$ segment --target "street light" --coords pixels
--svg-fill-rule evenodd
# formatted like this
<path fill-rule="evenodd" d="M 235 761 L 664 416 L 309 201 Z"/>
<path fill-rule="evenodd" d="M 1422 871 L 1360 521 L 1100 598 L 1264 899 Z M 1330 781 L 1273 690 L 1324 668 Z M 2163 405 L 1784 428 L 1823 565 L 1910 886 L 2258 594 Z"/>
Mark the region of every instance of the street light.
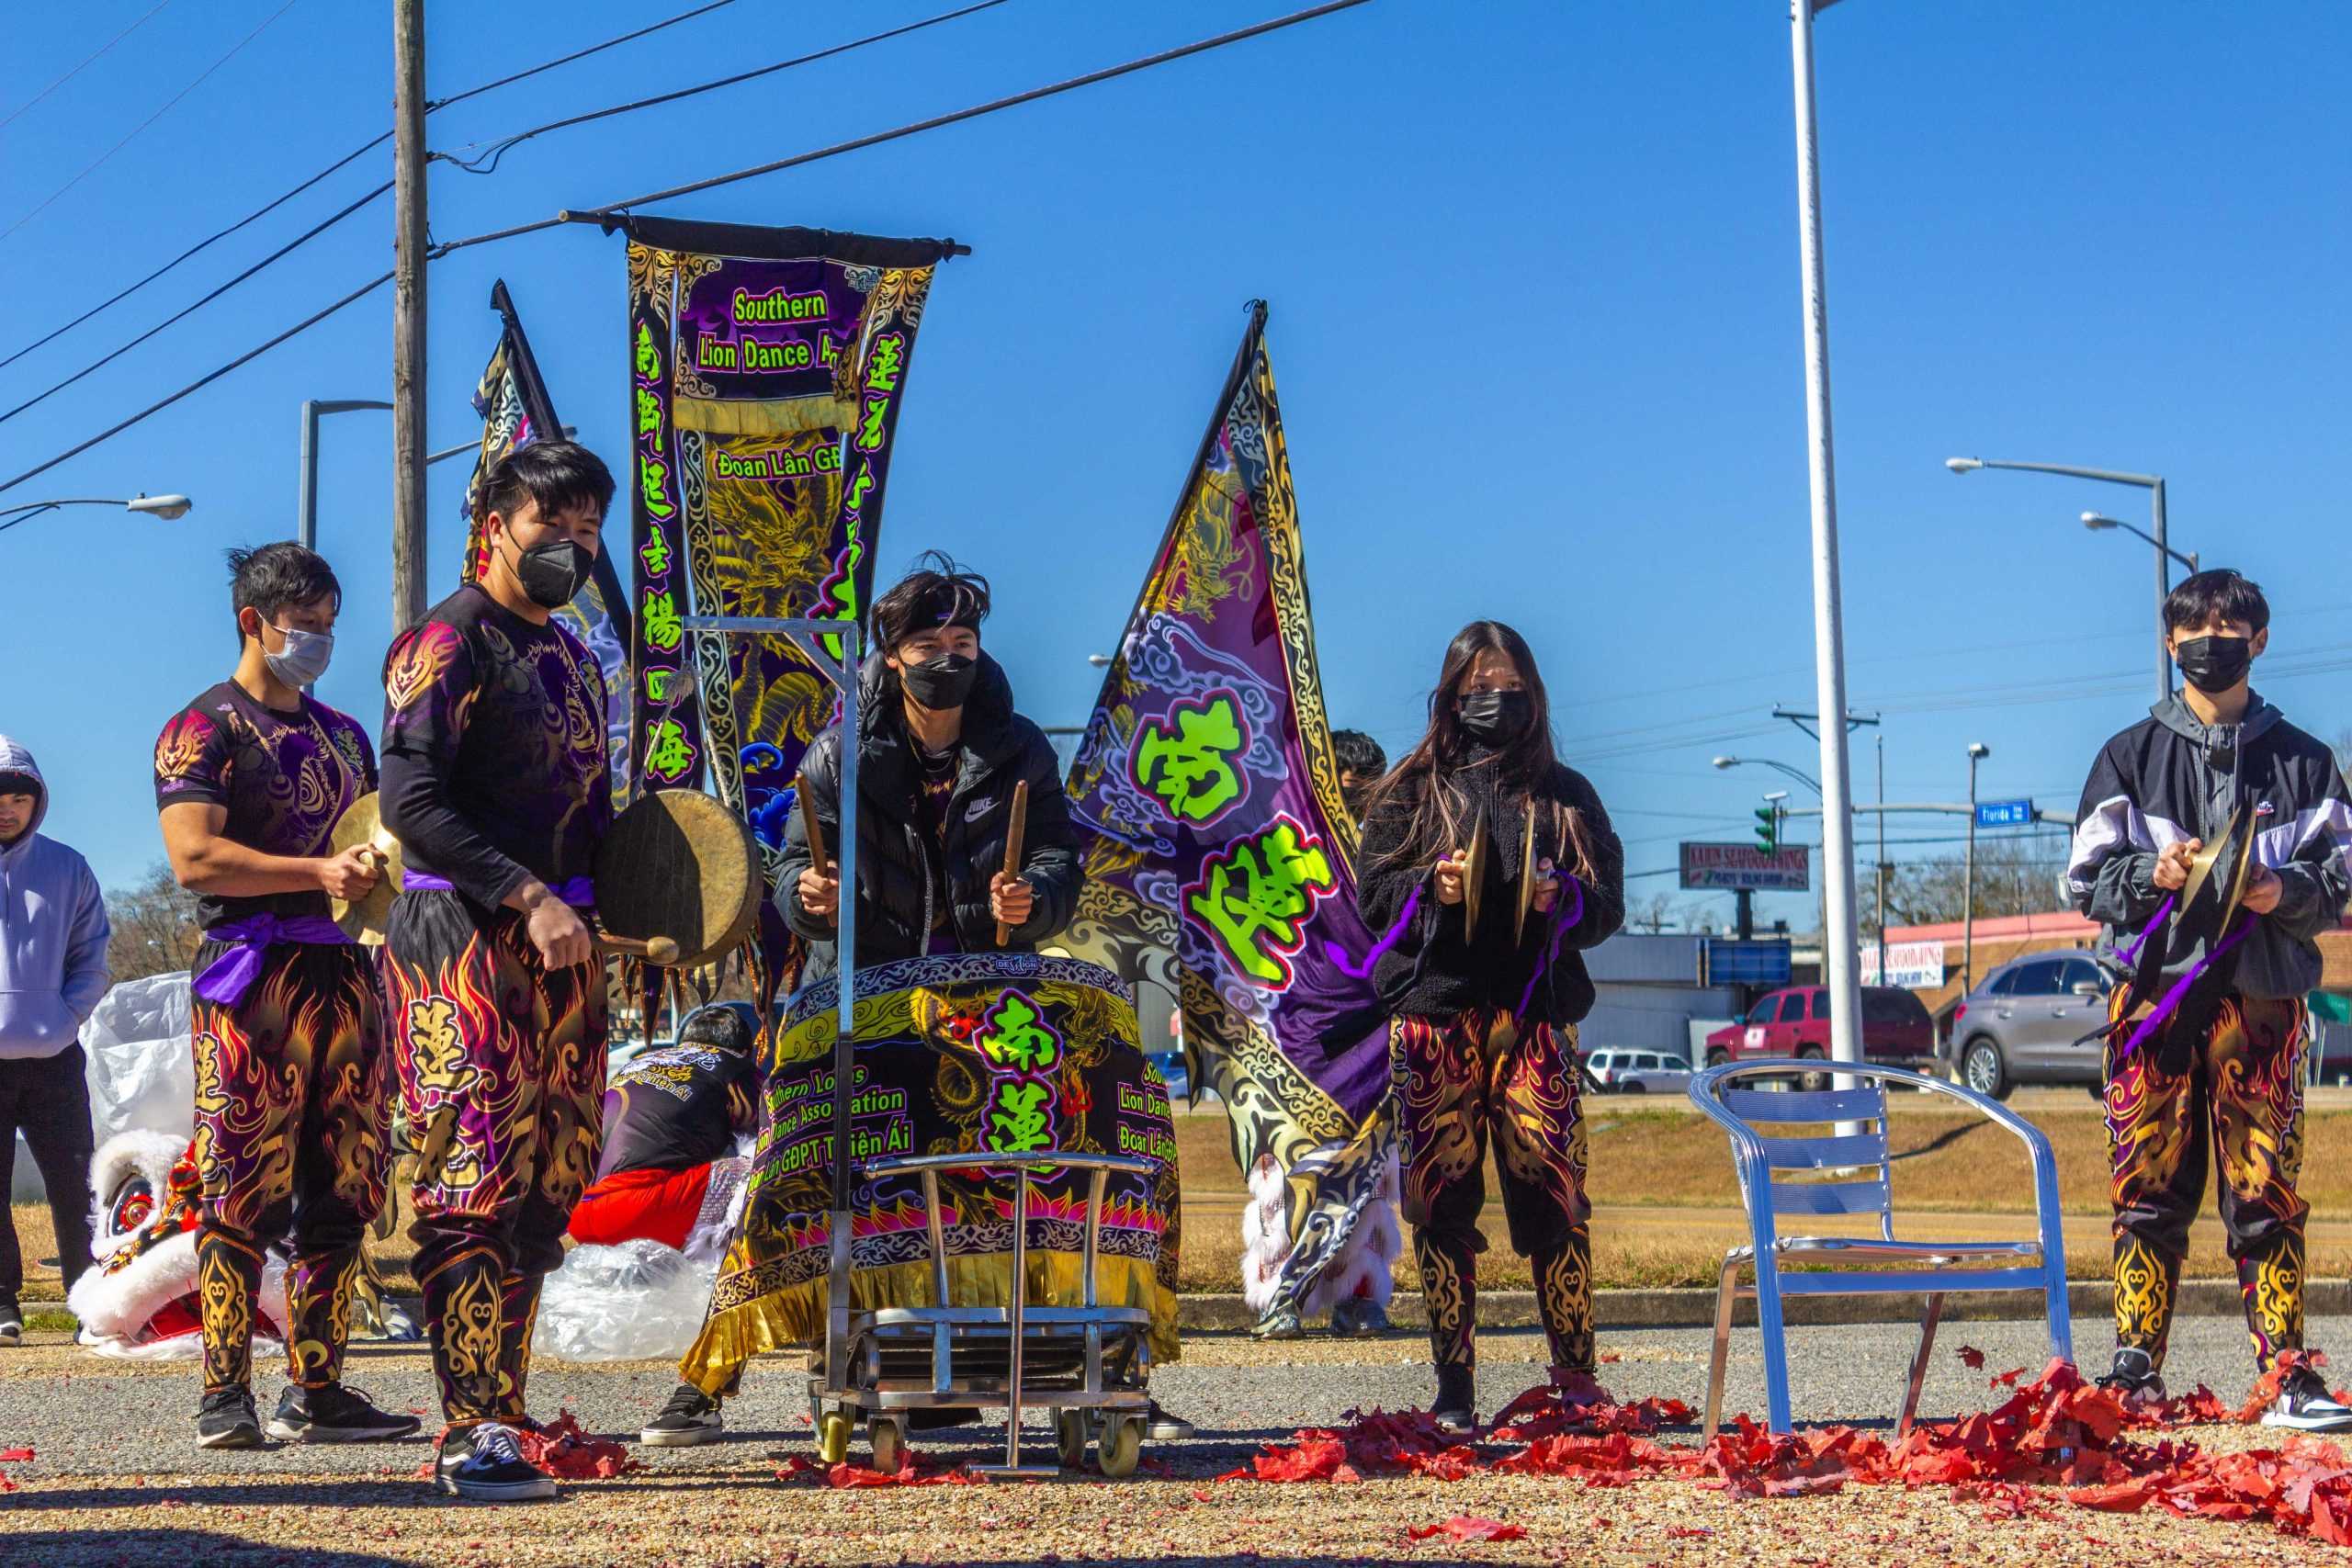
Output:
<path fill-rule="evenodd" d="M 1976 820 L 1978 763 L 1990 755 L 1990 748 L 1979 742 L 1972 742 L 1967 749 L 1969 766 L 1969 811 L 1964 863 L 1963 921 L 1963 996 L 1973 989 L 1973 855 Z"/>
<path fill-rule="evenodd" d="M 1098 669 L 1107 668 L 1114 662 L 1113 656 L 1100 653 L 1091 653 L 1087 656 L 1087 662 L 1091 666 Z"/>
<path fill-rule="evenodd" d="M 350 412 L 394 410 L 393 403 L 373 400 L 305 400 L 300 406 L 300 472 L 297 540 L 304 548 L 315 550 L 318 471 L 318 423 L 322 416 Z M 428 466 L 480 449 L 477 441 L 430 453 L 424 461 Z M 564 426 L 561 433 L 566 440 L 577 434 L 573 427 Z"/>
<path fill-rule="evenodd" d="M 37 515 L 70 505 L 120 506 L 130 512 L 154 516 L 166 521 L 175 521 L 186 515 L 192 508 L 193 502 L 184 494 L 171 494 L 151 497 L 142 493 L 128 501 L 94 498 L 64 498 L 27 503 L 0 510 L 0 532 Z"/>
<path fill-rule="evenodd" d="M 2039 472 L 2146 489 L 2151 491 L 2153 535 L 2131 529 L 2155 547 L 2158 649 L 2157 667 L 2160 701 L 2171 694 L 2172 660 L 2163 620 L 2163 605 L 2169 593 L 2169 564 L 2179 557 L 2167 547 L 2165 481 L 2159 476 L 2057 464 L 1993 460 L 1957 457 L 1945 459 L 1945 467 L 1957 475 L 1985 468 Z M 2108 525 L 2091 522 L 2094 514 L 2085 513 L 2085 525 L 2095 529 Z"/>
<path fill-rule="evenodd" d="M 2096 531 L 2120 528 L 2156 547 L 2183 566 L 2193 575 L 2200 570 L 2199 555 L 2193 552 L 2185 555 L 2165 545 L 2161 545 L 2147 532 L 2132 524 L 2091 511 L 2080 513 L 2080 520 L 2086 529 Z"/>
<path fill-rule="evenodd" d="M 1804 784 L 1819 797 L 1825 798 L 1821 784 L 1810 776 L 1791 765 L 1769 759 L 1748 759 L 1725 755 L 1713 758 L 1713 766 L 1719 770 L 1727 770 L 1744 765 L 1761 765 L 1775 769 Z"/>

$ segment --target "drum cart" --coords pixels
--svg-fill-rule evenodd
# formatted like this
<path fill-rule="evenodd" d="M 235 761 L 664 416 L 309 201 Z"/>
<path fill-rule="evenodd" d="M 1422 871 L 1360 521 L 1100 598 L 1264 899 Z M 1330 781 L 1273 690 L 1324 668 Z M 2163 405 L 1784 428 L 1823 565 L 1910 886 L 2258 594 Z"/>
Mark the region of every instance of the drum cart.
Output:
<path fill-rule="evenodd" d="M 1003 1308 L 951 1305 L 939 1201 L 940 1174 L 1006 1170 L 1007 1156 L 995 1153 L 887 1157 L 865 1165 L 867 1179 L 913 1173 L 922 1179 L 937 1306 L 854 1311 L 852 1305 L 852 1085 L 854 1081 L 855 965 L 846 961 L 838 967 L 827 1326 L 820 1368 L 810 1374 L 809 1392 L 820 1460 L 831 1464 L 847 1459 L 853 1427 L 864 1416 L 875 1469 L 894 1473 L 903 1462 L 908 1415 L 919 1409 L 1002 1409 L 1007 1420 L 1005 1463 L 972 1469 L 990 1478 L 1050 1478 L 1080 1464 L 1091 1438 L 1105 1475 L 1126 1476 L 1136 1469 L 1148 1404 L 1149 1312 L 1099 1304 L 1095 1282 L 1100 1217 L 1107 1179 L 1114 1174 L 1149 1176 L 1155 1168 L 1138 1156 L 1046 1151 L 1016 1168 L 1009 1303 Z M 863 632 L 854 623 L 804 618 L 689 616 L 682 624 L 690 633 L 787 637 L 838 689 L 842 706 L 841 796 L 839 953 L 855 953 L 858 682 Z M 1026 1302 L 1027 1216 L 1032 1170 L 1057 1167 L 1091 1172 L 1081 1305 L 1031 1308 Z M 1032 1406 L 1054 1410 L 1058 1465 L 1024 1465 L 1020 1451 L 1023 1413 Z"/>

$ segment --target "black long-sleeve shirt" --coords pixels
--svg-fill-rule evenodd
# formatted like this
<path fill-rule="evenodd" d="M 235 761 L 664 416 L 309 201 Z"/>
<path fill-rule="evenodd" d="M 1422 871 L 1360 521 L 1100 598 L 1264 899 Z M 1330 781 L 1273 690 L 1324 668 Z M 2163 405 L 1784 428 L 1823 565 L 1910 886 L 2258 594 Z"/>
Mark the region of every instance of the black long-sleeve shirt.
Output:
<path fill-rule="evenodd" d="M 1431 856 L 1408 858 L 1404 852 L 1416 801 L 1395 796 L 1375 807 L 1363 825 L 1359 867 L 1359 908 L 1376 938 L 1397 929 L 1417 887 L 1421 897 L 1374 975 L 1385 1002 L 1398 1015 L 1448 1017 L 1483 1007 L 1515 1012 L 1528 997 L 1530 1017 L 1560 1027 L 1588 1015 L 1596 997 L 1579 952 L 1598 944 L 1621 928 L 1624 912 L 1623 849 L 1596 793 L 1580 773 L 1557 763 L 1532 794 L 1537 809 L 1537 855 L 1570 872 L 1576 856 L 1558 839 L 1550 805 L 1579 811 L 1595 863 L 1548 917 L 1530 916 L 1524 934 L 1513 941 L 1527 798 L 1491 789 L 1480 768 L 1464 767 L 1453 775 L 1487 809 L 1491 847 L 1476 940 L 1465 936 L 1467 904 L 1442 905 L 1435 896 Z M 1551 957 L 1555 933 L 1559 956 Z"/>
<path fill-rule="evenodd" d="M 531 877 L 555 887 L 574 877 L 589 876 L 612 814 L 602 675 L 592 653 L 559 624 L 535 625 L 500 605 L 480 588 L 469 583 L 433 609 L 424 620 L 394 641 L 385 667 L 386 713 L 381 750 L 382 818 L 401 844 L 407 870 L 439 875 L 483 908 L 495 908 Z"/>

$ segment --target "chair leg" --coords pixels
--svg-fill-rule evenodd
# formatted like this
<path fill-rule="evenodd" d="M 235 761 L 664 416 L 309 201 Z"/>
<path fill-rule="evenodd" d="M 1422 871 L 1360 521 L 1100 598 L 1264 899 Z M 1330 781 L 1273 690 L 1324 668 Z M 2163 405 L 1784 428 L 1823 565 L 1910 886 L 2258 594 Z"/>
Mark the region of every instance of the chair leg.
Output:
<path fill-rule="evenodd" d="M 1793 1428 L 1784 1317 L 1776 1258 L 1758 1255 L 1756 1281 L 1758 1323 L 1766 1377 L 1769 1430 L 1785 1435 Z"/>
<path fill-rule="evenodd" d="M 1723 1392 L 1726 1376 L 1728 1346 L 1736 1292 L 1736 1287 L 1740 1264 L 1735 1257 L 1727 1257 L 1721 1271 L 1702 1432 L 1702 1443 L 1711 1442 L 1719 1428 Z"/>
<path fill-rule="evenodd" d="M 1944 1293 L 1936 1292 L 1928 1295 L 1918 1345 L 1910 1371 L 1896 1425 L 1896 1438 L 1899 1443 L 1910 1431 L 1916 1414 L 1944 1303 Z"/>
<path fill-rule="evenodd" d="M 2045 1314 L 2050 1332 L 2052 1358 L 2073 1364 L 2074 1360 L 2071 1334 L 2071 1303 L 2069 1288 L 2064 1272 L 2063 1254 L 2057 1254 L 2053 1260 L 2046 1262 Z"/>

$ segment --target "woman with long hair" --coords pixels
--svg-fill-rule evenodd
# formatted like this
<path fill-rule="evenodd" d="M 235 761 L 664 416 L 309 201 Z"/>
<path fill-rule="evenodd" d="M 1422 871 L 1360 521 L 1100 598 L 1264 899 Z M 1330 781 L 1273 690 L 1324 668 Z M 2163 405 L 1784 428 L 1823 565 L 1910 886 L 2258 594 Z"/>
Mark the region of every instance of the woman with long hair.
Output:
<path fill-rule="evenodd" d="M 1423 739 L 1371 795 L 1360 853 L 1360 906 L 1369 927 L 1385 934 L 1374 976 L 1392 1013 L 1392 1079 L 1404 1168 L 1403 1201 L 1428 1310 L 1437 1384 L 1432 1414 L 1448 1430 L 1475 1431 L 1476 1273 L 1487 1144 L 1493 1139 L 1512 1247 L 1531 1260 L 1556 1387 L 1572 1402 L 1590 1394 L 1594 1359 L 1584 1125 L 1580 1117 L 1575 1025 L 1590 1010 L 1595 995 L 1579 953 L 1616 931 L 1623 919 L 1623 849 L 1589 782 L 1555 760 L 1545 691 L 1528 644 L 1507 625 L 1481 620 L 1464 628 L 1448 646 Z M 1521 881 L 1532 877 L 1532 912 L 1518 919 Z M 1470 849 L 1482 825 L 1488 852 L 1476 868 Z M 1523 851 L 1532 814 L 1536 852 Z M 1481 918 L 1468 921 L 1474 891 Z"/>

